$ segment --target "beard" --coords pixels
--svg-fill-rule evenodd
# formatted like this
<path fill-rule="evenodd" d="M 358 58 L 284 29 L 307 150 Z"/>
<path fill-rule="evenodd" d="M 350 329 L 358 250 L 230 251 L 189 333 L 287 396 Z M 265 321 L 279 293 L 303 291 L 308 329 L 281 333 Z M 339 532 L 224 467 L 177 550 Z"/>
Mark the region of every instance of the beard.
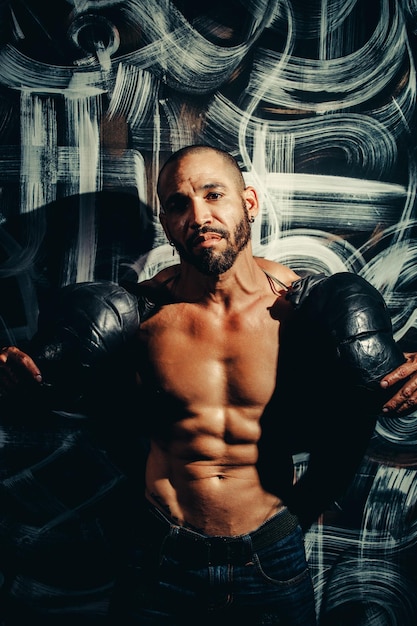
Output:
<path fill-rule="evenodd" d="M 223 229 L 202 226 L 187 243 L 186 248 L 176 243 L 176 248 L 181 258 L 188 263 L 192 265 L 201 273 L 210 276 L 217 276 L 229 270 L 233 265 L 238 255 L 247 245 L 251 238 L 251 230 L 249 217 L 244 201 L 242 204 L 244 212 L 242 219 L 236 226 L 233 235 L 233 242 L 231 239 L 230 233 Z M 226 241 L 227 247 L 223 252 L 219 252 L 211 248 L 203 249 L 199 255 L 193 254 L 193 244 L 196 237 L 207 232 L 217 233 Z"/>

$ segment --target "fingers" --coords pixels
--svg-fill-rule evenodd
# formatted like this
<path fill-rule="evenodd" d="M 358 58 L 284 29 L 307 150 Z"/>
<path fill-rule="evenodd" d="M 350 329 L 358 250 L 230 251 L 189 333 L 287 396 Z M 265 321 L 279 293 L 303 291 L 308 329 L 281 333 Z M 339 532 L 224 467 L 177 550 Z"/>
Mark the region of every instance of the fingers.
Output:
<path fill-rule="evenodd" d="M 383 378 L 381 382 L 381 386 L 386 389 L 399 382 L 404 381 L 403 386 L 385 404 L 383 408 L 383 413 L 394 412 L 403 415 L 408 415 L 417 409 L 417 353 L 404 353 L 407 361 Z"/>
<path fill-rule="evenodd" d="M 393 396 L 390 400 L 386 402 L 382 409 L 383 413 L 394 413 L 402 415 L 408 415 L 417 410 L 417 394 L 415 390 L 414 391 L 407 389 L 402 390 Z"/>
<path fill-rule="evenodd" d="M 408 378 L 411 374 L 416 373 L 417 375 L 417 353 L 404 353 L 405 359 L 406 357 L 406 362 L 404 363 L 384 377 L 381 382 L 381 386 L 385 388 L 389 387 L 404 379 Z"/>
<path fill-rule="evenodd" d="M 13 346 L 0 349 L 0 395 L 6 395 L 11 391 L 18 387 L 18 385 L 26 380 L 31 379 L 37 382 L 42 382 L 41 372 L 30 356 L 25 353 L 16 347 Z"/>
<path fill-rule="evenodd" d="M 7 365 L 12 368 L 21 368 L 25 370 L 34 378 L 41 378 L 41 372 L 35 363 L 29 355 L 14 346 L 1 348 L 0 355 L 0 362 Z"/>

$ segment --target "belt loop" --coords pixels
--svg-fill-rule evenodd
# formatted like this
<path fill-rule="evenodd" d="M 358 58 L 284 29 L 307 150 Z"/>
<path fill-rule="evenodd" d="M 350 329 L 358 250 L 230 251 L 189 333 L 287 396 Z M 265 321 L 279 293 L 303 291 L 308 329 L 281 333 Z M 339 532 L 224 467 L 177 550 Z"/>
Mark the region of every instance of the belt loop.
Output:
<path fill-rule="evenodd" d="M 179 533 L 179 528 L 176 526 L 170 524 L 167 533 L 163 537 L 159 547 L 159 565 L 161 565 L 165 551 L 165 545 L 169 543 L 171 539 L 175 542 L 178 537 Z"/>
<path fill-rule="evenodd" d="M 252 537 L 249 534 L 242 537 L 245 548 L 247 551 L 247 563 L 252 562 L 253 558 L 253 555 L 255 551 L 253 545 Z"/>

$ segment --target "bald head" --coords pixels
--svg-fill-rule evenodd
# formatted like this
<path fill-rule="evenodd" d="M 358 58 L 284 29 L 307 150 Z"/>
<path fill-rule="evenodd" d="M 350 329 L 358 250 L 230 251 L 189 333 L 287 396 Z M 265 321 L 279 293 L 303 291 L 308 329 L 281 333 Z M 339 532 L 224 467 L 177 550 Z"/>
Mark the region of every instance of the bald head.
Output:
<path fill-rule="evenodd" d="M 162 190 L 164 186 L 164 179 L 169 170 L 173 167 L 175 171 L 176 165 L 179 165 L 184 158 L 194 155 L 200 155 L 206 152 L 209 154 L 215 154 L 221 158 L 225 167 L 229 169 L 235 181 L 236 186 L 239 192 L 244 190 L 245 186 L 245 182 L 241 171 L 237 162 L 234 157 L 224 150 L 207 145 L 195 144 L 197 145 L 190 145 L 182 148 L 171 155 L 161 169 L 158 177 L 157 190 L 158 196 L 161 201 Z"/>

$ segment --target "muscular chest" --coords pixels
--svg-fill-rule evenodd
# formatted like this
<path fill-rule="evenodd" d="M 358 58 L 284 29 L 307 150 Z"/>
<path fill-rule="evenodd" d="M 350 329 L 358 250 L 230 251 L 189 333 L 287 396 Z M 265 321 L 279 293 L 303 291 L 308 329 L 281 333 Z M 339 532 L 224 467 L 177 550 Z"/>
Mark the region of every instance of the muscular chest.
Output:
<path fill-rule="evenodd" d="M 143 382 L 147 379 L 161 391 L 188 405 L 208 404 L 263 405 L 268 401 L 275 387 L 278 352 L 279 322 L 271 317 L 266 309 L 254 309 L 238 315 L 217 315 L 189 307 L 175 306 L 144 323 L 140 336 L 142 360 L 139 369 Z"/>

